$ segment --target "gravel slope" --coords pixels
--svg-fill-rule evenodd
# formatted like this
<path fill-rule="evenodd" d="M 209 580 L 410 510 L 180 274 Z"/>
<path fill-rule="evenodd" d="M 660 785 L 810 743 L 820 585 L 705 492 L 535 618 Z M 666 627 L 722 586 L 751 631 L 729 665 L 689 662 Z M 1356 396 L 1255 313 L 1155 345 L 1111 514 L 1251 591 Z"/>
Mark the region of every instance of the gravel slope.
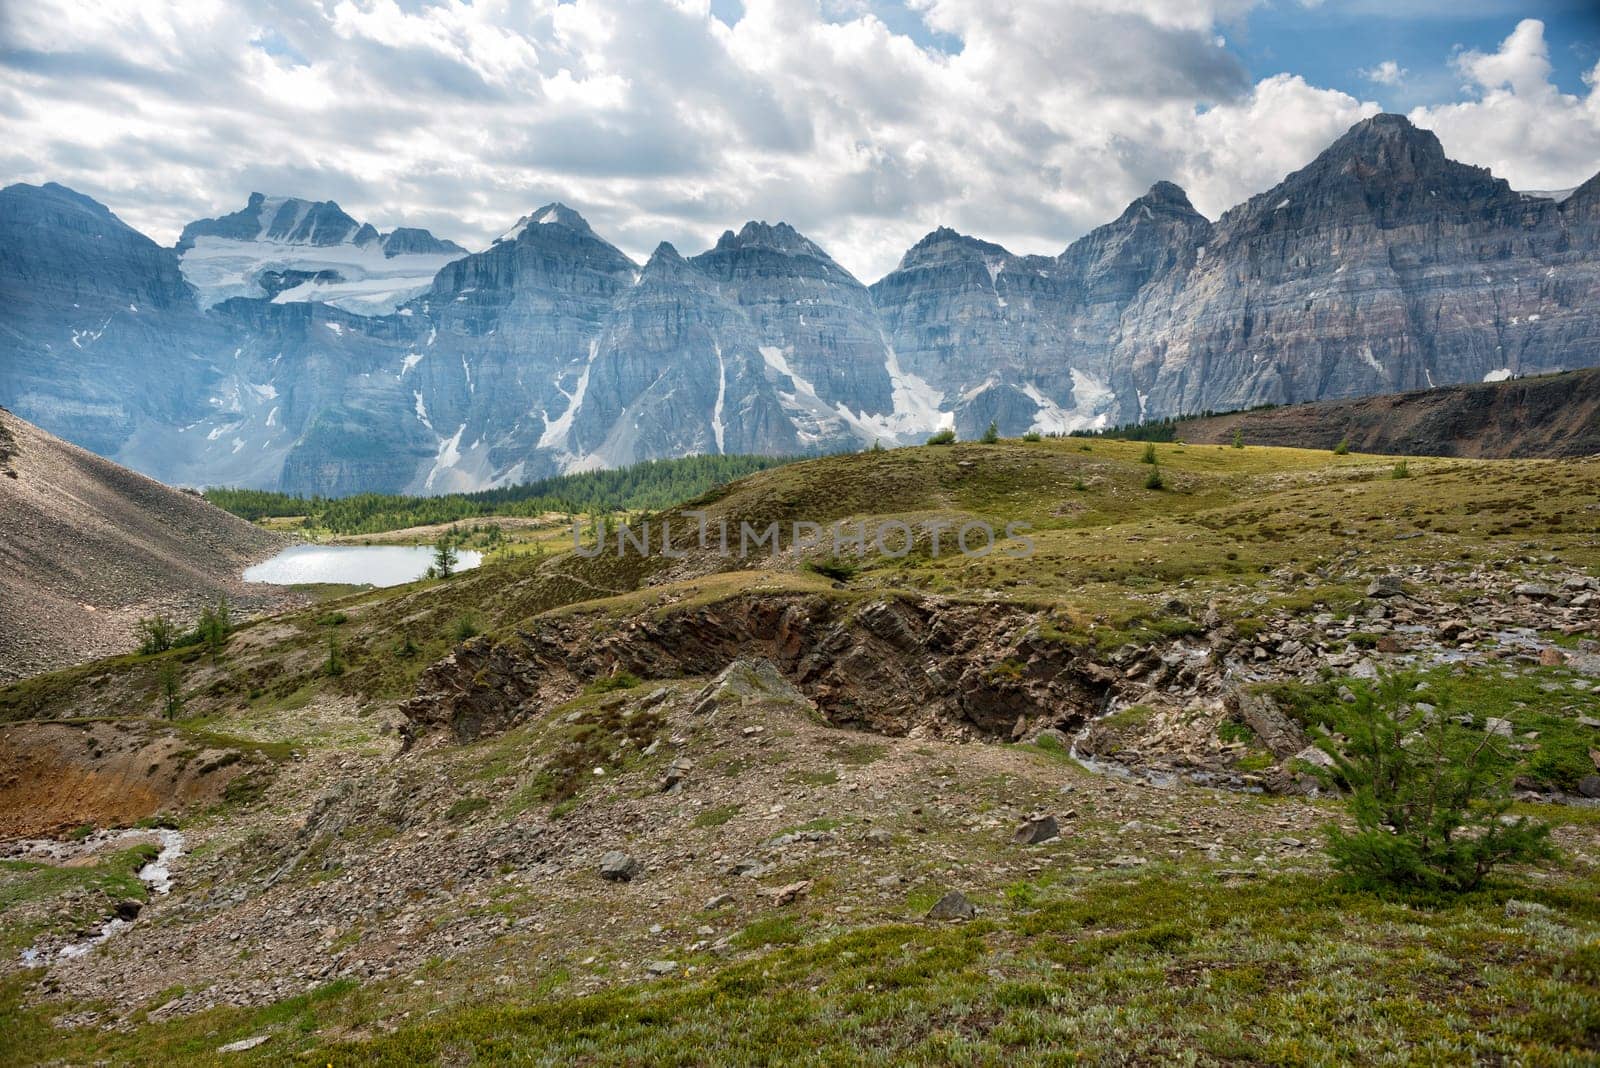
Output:
<path fill-rule="evenodd" d="M 279 550 L 288 540 L 219 510 L 195 495 L 167 487 L 60 440 L 0 408 L 0 682 L 131 649 L 137 619 L 160 609 L 187 626 L 202 605 L 226 595 L 242 613 L 283 601 L 285 592 L 271 587 L 247 586 L 238 579 L 244 567 Z"/>

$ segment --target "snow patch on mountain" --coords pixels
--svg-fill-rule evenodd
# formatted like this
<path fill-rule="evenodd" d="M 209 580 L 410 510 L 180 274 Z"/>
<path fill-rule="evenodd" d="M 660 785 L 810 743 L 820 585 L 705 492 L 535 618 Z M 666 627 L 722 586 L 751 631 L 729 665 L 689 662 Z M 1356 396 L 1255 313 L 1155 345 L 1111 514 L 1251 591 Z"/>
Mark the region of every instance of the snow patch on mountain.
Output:
<path fill-rule="evenodd" d="M 718 455 L 724 453 L 725 429 L 723 419 L 727 383 L 726 368 L 721 346 L 717 345 L 715 349 L 718 365 L 718 389 L 712 415 L 712 427 Z"/>
<path fill-rule="evenodd" d="M 1076 430 L 1102 429 L 1110 425 L 1110 414 L 1116 403 L 1116 394 L 1104 382 L 1081 370 L 1072 367 L 1069 371 L 1073 381 L 1074 408 L 1065 408 L 1047 396 L 1033 383 L 1024 384 L 1020 389 L 1038 408 L 1030 429 L 1041 433 L 1066 434 Z"/>
<path fill-rule="evenodd" d="M 558 418 L 551 421 L 546 413 L 546 426 L 538 442 L 538 448 L 557 449 L 567 453 L 571 429 L 576 415 L 581 407 L 588 388 L 592 368 L 598 352 L 599 342 L 597 338 L 591 341 L 588 357 L 573 391 L 569 394 L 557 384 L 556 388 L 568 401 L 567 406 Z"/>
<path fill-rule="evenodd" d="M 436 456 L 432 467 L 424 481 L 423 488 L 425 492 L 433 492 L 437 480 L 447 472 L 458 465 L 461 459 L 460 443 L 467 424 L 463 423 L 450 438 L 441 438 Z"/>

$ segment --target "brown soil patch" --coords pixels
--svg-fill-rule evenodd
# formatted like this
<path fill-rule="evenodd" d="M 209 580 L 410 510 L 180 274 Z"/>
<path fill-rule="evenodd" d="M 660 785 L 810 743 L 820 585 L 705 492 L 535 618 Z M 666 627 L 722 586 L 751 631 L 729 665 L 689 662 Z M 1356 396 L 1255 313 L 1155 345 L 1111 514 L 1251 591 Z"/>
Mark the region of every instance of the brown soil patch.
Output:
<path fill-rule="evenodd" d="M 219 801 L 227 785 L 250 767 L 238 751 L 197 746 L 174 732 L 141 725 L 102 721 L 85 723 L 20 723 L 0 727 L 0 838 L 52 836 L 83 825 L 106 827 L 126 826 L 159 813 L 175 813 L 191 806 Z"/>

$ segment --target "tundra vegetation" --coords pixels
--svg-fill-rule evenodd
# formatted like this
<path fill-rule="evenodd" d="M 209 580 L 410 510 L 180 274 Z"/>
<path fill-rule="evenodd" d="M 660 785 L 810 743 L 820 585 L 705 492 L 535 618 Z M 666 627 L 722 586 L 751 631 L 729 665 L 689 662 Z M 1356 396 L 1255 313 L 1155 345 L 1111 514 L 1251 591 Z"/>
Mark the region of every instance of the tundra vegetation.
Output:
<path fill-rule="evenodd" d="M 650 512 L 685 544 L 696 513 L 739 522 L 1027 522 L 1033 555 L 806 551 L 756 557 L 498 553 L 480 568 L 388 590 L 353 590 L 271 618 L 232 621 L 220 657 L 200 641 L 78 666 L 0 688 L 3 731 L 120 729 L 171 741 L 165 771 L 234 775 L 224 791 L 152 802 L 188 839 L 169 896 L 151 895 L 114 849 L 81 866 L 0 860 L 0 923 L 14 949 L 68 944 L 130 897 L 151 896 L 132 926 L 74 962 L 0 972 L 0 1063 L 833 1063 L 1130 1061 L 1591 1063 L 1600 1052 L 1600 818 L 1576 800 L 1600 785 L 1595 613 L 1600 590 L 1600 463 L 1409 458 L 1409 478 L 1393 478 L 1394 460 L 1341 452 L 1047 436 L 821 457 L 757 472 Z M 183 670 L 183 716 L 168 722 L 161 701 L 168 664 Z M 106 820 L 81 810 L 51 834 Z"/>

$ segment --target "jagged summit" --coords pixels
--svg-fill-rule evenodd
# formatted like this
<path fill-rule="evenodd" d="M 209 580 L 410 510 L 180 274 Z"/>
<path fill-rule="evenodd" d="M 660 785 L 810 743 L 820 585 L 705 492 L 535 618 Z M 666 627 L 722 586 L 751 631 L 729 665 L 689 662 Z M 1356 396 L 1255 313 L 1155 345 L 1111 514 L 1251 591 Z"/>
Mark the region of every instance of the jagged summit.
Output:
<path fill-rule="evenodd" d="M 260 192 L 252 192 L 244 209 L 217 218 L 197 220 L 185 226 L 175 250 L 181 255 L 191 249 L 200 237 L 250 241 L 269 241 L 282 244 L 324 247 L 343 244 L 373 245 L 380 239 L 376 228 L 358 223 L 334 201 L 312 201 L 290 196 L 269 196 Z"/>
<path fill-rule="evenodd" d="M 1520 213 L 1525 199 L 1486 169 L 1450 160 L 1436 135 L 1400 115 L 1382 114 L 1360 121 L 1304 167 L 1286 177 L 1280 184 L 1226 213 L 1220 225 L 1227 234 L 1300 228 L 1312 219 L 1324 224 L 1368 219 L 1382 229 L 1448 219 L 1461 223 L 1478 217 L 1509 221 L 1509 213 Z"/>
<path fill-rule="evenodd" d="M 1461 165 L 1450 160 L 1437 136 L 1430 130 L 1419 128 L 1401 114 L 1378 114 L 1357 123 L 1323 152 L 1317 162 L 1336 163 L 1349 167 L 1373 169 L 1377 173 L 1404 176 L 1420 176 Z"/>
<path fill-rule="evenodd" d="M 400 228 L 386 236 L 370 223 L 359 223 L 335 202 L 251 192 L 245 208 L 217 218 L 197 220 L 186 225 L 174 250 L 179 257 L 184 277 L 196 290 L 207 308 L 234 297 L 267 298 L 282 303 L 319 301 L 362 314 L 383 314 L 424 290 L 442 265 L 465 254 L 465 249 L 419 228 Z"/>
<path fill-rule="evenodd" d="M 1135 204 L 1143 203 L 1155 207 L 1165 207 L 1188 213 L 1199 214 L 1194 208 L 1185 190 L 1177 184 L 1167 180 L 1157 180 L 1145 194 L 1134 201 Z"/>
<path fill-rule="evenodd" d="M 689 262 L 699 269 L 726 282 L 745 277 L 771 277 L 783 275 L 817 276 L 855 287 L 861 285 L 823 249 L 784 221 L 774 224 L 753 220 L 744 224 L 738 232 L 726 230 L 712 248 L 691 258 Z"/>
<path fill-rule="evenodd" d="M 386 235 L 370 223 L 359 223 L 334 201 L 313 201 L 302 198 L 251 192 L 243 209 L 217 218 L 197 220 L 186 225 L 174 249 L 181 257 L 192 250 L 199 239 L 208 237 L 226 241 L 262 242 L 323 248 L 349 244 L 363 249 L 380 248 L 387 257 L 410 254 L 464 254 L 466 250 L 452 241 L 441 239 L 422 228 L 400 227 Z"/>
<path fill-rule="evenodd" d="M 1211 224 L 1193 206 L 1184 190 L 1170 181 L 1163 180 L 1155 182 L 1146 193 L 1132 200 L 1116 220 L 1097 228 L 1071 244 L 1059 258 L 1067 262 L 1091 249 L 1100 249 L 1113 242 L 1135 241 L 1186 244 L 1200 236 Z"/>
<path fill-rule="evenodd" d="M 819 247 L 787 223 L 781 221 L 776 224 L 753 220 L 745 223 L 737 234 L 731 230 L 724 231 L 715 246 L 717 250 L 756 247 L 770 248 L 790 252 L 801 252 L 812 255 L 827 256 Z"/>
<path fill-rule="evenodd" d="M 592 236 L 596 236 L 586 219 L 578 212 L 558 200 L 545 205 L 528 215 L 521 217 L 513 227 L 494 240 L 493 244 L 518 240 L 531 232 L 534 227 L 550 226 L 563 228 Z"/>
<path fill-rule="evenodd" d="M 678 251 L 672 243 L 663 240 L 657 246 L 646 261 L 640 276 L 640 283 L 681 278 L 685 272 L 692 271 L 692 266 Z"/>

